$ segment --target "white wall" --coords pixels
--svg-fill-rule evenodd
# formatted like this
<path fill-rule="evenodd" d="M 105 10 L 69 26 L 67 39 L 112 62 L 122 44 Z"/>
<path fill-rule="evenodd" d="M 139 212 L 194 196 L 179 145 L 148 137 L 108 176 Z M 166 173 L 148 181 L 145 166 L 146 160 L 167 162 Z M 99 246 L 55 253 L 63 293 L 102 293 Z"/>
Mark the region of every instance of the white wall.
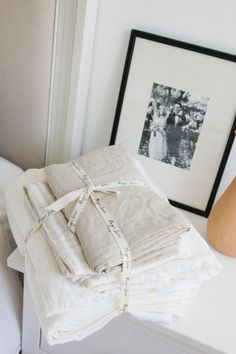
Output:
<path fill-rule="evenodd" d="M 190 0 L 169 1 L 157 0 L 100 0 L 96 35 L 88 103 L 85 132 L 84 131 L 83 153 L 105 145 L 109 143 L 116 105 L 122 74 L 131 29 L 134 28 L 184 41 L 230 53 L 236 54 L 236 24 L 235 20 L 236 0 L 200 0 L 196 1 Z M 224 189 L 236 173 L 236 148 L 235 143 L 221 184 L 220 191 Z"/>
<path fill-rule="evenodd" d="M 88 100 L 87 121 L 84 140 L 83 151 L 85 152 L 104 145 L 108 143 L 110 136 L 126 53 L 131 28 L 134 28 L 215 49 L 236 54 L 236 24 L 235 20 L 236 0 L 200 0 L 196 1 L 192 0 L 113 0 L 100 0 L 100 6 L 99 10 L 92 69 L 90 89 Z"/>

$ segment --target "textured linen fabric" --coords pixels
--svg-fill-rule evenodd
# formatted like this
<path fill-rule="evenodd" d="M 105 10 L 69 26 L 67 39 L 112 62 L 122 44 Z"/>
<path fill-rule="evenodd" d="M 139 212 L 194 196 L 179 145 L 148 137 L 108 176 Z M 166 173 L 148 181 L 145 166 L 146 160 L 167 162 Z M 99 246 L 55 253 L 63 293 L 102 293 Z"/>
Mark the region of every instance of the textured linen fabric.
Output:
<path fill-rule="evenodd" d="M 45 235 L 56 258 L 64 274 L 74 280 L 78 280 L 83 281 L 83 279 L 89 278 L 94 275 L 94 271 L 92 271 L 85 260 L 81 264 L 81 259 L 84 258 L 83 251 L 78 238 L 76 236 L 69 228 L 64 216 L 60 211 L 58 213 L 49 217 L 44 219 L 42 225 L 45 231 L 46 235 Z M 51 204 L 55 200 L 49 187 L 46 182 L 38 182 L 24 186 L 26 193 L 28 203 L 36 224 L 40 216 L 44 213 L 45 207 Z M 148 252 L 148 256 L 153 255 L 152 262 L 144 262 L 132 267 L 137 271 L 143 267 L 147 268 L 148 264 L 152 264 L 154 260 L 159 263 L 163 260 L 165 261 L 174 257 L 178 253 L 179 237 L 177 239 L 175 234 L 169 236 L 160 238 L 159 242 L 156 241 L 156 249 L 155 251 L 148 249 L 148 246 L 144 242 L 142 246 L 144 253 L 141 259 L 144 259 L 144 255 Z M 30 237 L 34 237 L 33 233 Z"/>
<path fill-rule="evenodd" d="M 178 245 L 182 234 L 190 228 L 189 222 L 173 207 L 164 199 L 157 194 L 150 188 L 132 186 L 130 187 L 117 188 L 120 193 L 114 195 L 97 192 L 103 204 L 115 220 L 124 236 L 131 250 L 132 262 L 132 267 L 148 262 L 152 262 L 161 250 L 162 254 L 171 252 L 177 255 Z M 86 259 L 91 269 L 97 272 L 108 272 L 122 265 L 122 259 L 119 247 L 110 231 L 91 200 L 89 199 L 76 224 L 76 233 L 80 242 Z M 146 183 L 145 177 L 137 167 L 135 160 L 123 145 L 115 145 L 94 151 L 80 157 L 78 162 L 89 176 L 94 184 L 107 183 L 123 180 L 134 180 Z M 70 163 L 51 165 L 45 168 L 45 178 L 53 193 L 57 199 L 72 191 L 86 186 L 73 169 Z M 69 219 L 75 206 L 75 202 L 64 208 L 65 216 Z M 97 229 L 99 231 L 94 238 Z"/>
<path fill-rule="evenodd" d="M 40 228 L 28 242 L 25 254 L 26 268 L 29 283 L 37 313 L 44 333 L 50 344 L 62 343 L 73 340 L 80 340 L 95 332 L 121 313 L 122 305 L 119 273 L 111 273 L 105 276 L 100 274 L 86 287 L 63 276 L 56 260 L 45 237 L 43 228 Z M 170 323 L 174 316 L 186 316 L 186 305 L 196 293 L 203 281 L 217 274 L 220 267 L 213 254 L 205 243 L 193 229 L 180 243 L 179 259 L 155 264 L 148 270 L 136 274 L 132 271 L 131 276 L 130 292 L 128 313 L 140 320 L 147 320 L 159 323 Z M 42 254 L 45 260 L 42 264 Z M 33 218 L 30 226 L 34 225 Z"/>
<path fill-rule="evenodd" d="M 14 181 L 14 183 L 11 182 L 6 185 L 4 189 L 5 201 L 5 206 L 8 219 L 10 226 L 19 250 L 22 255 L 24 255 L 25 249 L 25 245 L 26 239 L 31 230 L 29 225 L 31 225 L 32 215 L 29 214 L 28 210 L 25 206 L 26 201 L 25 194 L 24 186 L 29 183 L 33 183 L 39 181 L 45 181 L 44 169 L 31 169 L 26 171 L 17 177 Z M 17 210 L 17 212 L 14 211 Z"/>
<path fill-rule="evenodd" d="M 120 273 L 114 272 L 106 275 L 98 274 L 80 283 L 72 281 L 63 275 L 56 259 L 47 240 L 44 227 L 39 228 L 34 236 L 30 238 L 26 248 L 25 239 L 35 224 L 35 220 L 25 200 L 24 186 L 41 181 L 45 183 L 45 178 L 42 170 L 31 170 L 18 177 L 16 181 L 8 186 L 6 193 L 8 216 L 10 223 L 14 228 L 14 235 L 17 243 L 25 257 L 25 266 L 31 293 L 40 324 L 47 339 L 50 344 L 63 343 L 74 340 L 80 340 L 101 328 L 113 318 L 119 315 L 122 307 L 120 284 Z M 190 231 L 182 236 L 179 244 L 178 253 L 175 257 L 150 264 L 138 268 L 131 273 L 130 298 L 128 310 L 131 315 L 141 320 L 153 321 L 157 323 L 170 323 L 173 316 L 186 316 L 186 305 L 196 292 L 202 282 L 216 275 L 220 271 L 220 266 L 216 258 L 205 242 L 192 226 Z M 98 234 L 97 229 L 94 236 Z"/>
<path fill-rule="evenodd" d="M 77 237 L 69 228 L 66 220 L 63 214 L 60 212 L 47 218 L 46 218 L 42 225 L 45 231 L 46 235 L 45 235 L 62 271 L 64 275 L 69 277 L 74 281 L 78 280 L 81 281 L 94 274 L 84 259 L 82 248 Z M 35 221 L 36 222 L 43 213 L 46 207 L 55 201 L 55 198 L 46 182 L 38 182 L 33 184 L 30 184 L 24 187 Z"/>

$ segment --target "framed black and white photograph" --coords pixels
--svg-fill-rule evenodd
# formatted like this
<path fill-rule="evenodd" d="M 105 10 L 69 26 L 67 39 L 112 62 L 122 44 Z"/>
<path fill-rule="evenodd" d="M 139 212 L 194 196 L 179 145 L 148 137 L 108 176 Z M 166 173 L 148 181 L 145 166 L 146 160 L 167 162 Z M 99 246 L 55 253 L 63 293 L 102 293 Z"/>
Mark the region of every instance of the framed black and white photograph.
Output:
<path fill-rule="evenodd" d="M 234 138 L 234 132 L 236 128 L 236 57 L 229 54 L 132 29 L 115 116 L 110 144 L 124 143 L 141 162 L 153 180 L 163 191 L 173 205 L 206 217 L 209 215 L 227 160 Z"/>

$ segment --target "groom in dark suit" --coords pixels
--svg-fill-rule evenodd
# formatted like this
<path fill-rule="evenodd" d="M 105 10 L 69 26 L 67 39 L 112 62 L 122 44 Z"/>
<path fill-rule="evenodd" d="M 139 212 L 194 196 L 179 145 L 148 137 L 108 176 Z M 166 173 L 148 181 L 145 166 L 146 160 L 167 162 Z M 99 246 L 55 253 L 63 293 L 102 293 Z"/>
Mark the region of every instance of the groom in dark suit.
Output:
<path fill-rule="evenodd" d="M 166 133 L 168 150 L 168 154 L 172 160 L 171 163 L 175 164 L 174 163 L 178 156 L 178 149 L 181 138 L 182 132 L 182 126 L 186 124 L 186 119 L 184 114 L 179 104 L 175 104 L 173 110 L 174 111 L 169 114 L 166 124 L 167 130 L 166 128 Z"/>

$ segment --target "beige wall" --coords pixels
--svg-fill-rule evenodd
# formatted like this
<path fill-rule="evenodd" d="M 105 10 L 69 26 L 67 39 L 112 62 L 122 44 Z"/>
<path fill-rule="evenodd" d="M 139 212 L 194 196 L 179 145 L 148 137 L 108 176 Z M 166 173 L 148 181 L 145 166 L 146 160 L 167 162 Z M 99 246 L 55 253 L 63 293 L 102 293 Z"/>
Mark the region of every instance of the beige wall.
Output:
<path fill-rule="evenodd" d="M 24 168 L 41 167 L 44 163 L 46 138 L 50 75 L 51 65 L 54 12 L 55 8 L 55 0 L 0 0 L 0 155 L 18 164 Z"/>

